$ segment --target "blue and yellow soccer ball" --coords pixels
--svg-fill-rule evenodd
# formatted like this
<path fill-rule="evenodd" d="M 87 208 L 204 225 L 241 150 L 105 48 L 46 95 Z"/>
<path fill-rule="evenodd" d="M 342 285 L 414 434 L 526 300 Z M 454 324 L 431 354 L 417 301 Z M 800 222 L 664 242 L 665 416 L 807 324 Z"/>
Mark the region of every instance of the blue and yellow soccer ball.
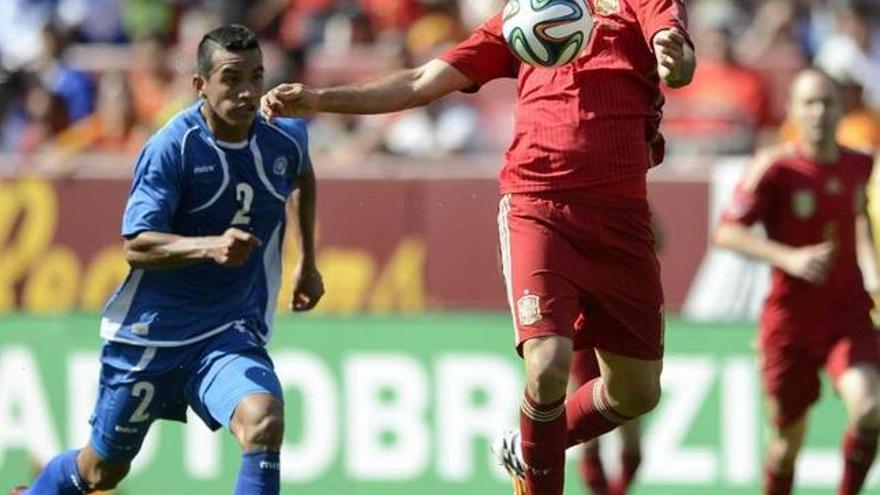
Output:
<path fill-rule="evenodd" d="M 510 49 L 521 61 L 532 66 L 549 68 L 562 66 L 571 62 L 582 53 L 588 43 L 593 27 L 593 20 L 589 7 L 584 0 L 508 0 L 502 14 L 502 27 L 503 35 Z"/>

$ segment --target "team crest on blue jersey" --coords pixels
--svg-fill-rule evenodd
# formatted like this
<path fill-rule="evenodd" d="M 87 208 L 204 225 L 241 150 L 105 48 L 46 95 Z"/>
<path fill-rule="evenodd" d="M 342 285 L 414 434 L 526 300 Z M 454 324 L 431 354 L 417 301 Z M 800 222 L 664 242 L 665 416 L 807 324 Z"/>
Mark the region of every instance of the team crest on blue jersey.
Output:
<path fill-rule="evenodd" d="M 277 175 L 282 176 L 286 174 L 288 167 L 288 160 L 284 157 L 279 157 L 274 161 L 273 168 L 273 172 Z"/>
<path fill-rule="evenodd" d="M 792 197 L 792 206 L 795 216 L 801 219 L 806 219 L 812 217 L 816 208 L 816 198 L 814 193 L 809 190 L 802 190 L 796 192 Z"/>

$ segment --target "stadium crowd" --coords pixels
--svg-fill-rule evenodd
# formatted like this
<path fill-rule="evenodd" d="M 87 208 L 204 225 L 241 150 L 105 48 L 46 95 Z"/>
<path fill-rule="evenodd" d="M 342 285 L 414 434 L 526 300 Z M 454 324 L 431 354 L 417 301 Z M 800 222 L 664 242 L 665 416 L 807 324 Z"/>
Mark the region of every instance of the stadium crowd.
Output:
<path fill-rule="evenodd" d="M 134 154 L 150 133 L 193 100 L 191 81 L 193 52 L 201 34 L 220 23 L 240 22 L 256 30 L 267 45 L 268 85 L 293 79 L 322 84 L 362 79 L 395 67 L 422 63 L 451 46 L 503 4 L 503 0 L 134 0 L 8 0 L 0 3 L 0 153 L 12 153 L 26 158 L 0 161 L 0 169 L 36 169 L 63 173 L 71 155 L 85 151 Z M 803 67 L 816 63 L 844 87 L 847 114 L 840 128 L 841 140 L 851 146 L 880 149 L 880 4 L 870 0 L 688 0 L 691 28 L 700 61 L 693 85 L 668 92 L 664 127 L 673 155 L 749 153 L 757 144 L 792 138 L 791 126 L 785 122 L 786 91 L 792 78 Z M 361 117 L 320 116 L 311 123 L 312 152 L 329 154 L 342 163 L 354 163 L 367 153 L 379 152 L 421 158 L 503 149 L 509 138 L 513 85 L 493 84 L 474 97 L 461 95 L 419 110 L 391 116 Z"/>

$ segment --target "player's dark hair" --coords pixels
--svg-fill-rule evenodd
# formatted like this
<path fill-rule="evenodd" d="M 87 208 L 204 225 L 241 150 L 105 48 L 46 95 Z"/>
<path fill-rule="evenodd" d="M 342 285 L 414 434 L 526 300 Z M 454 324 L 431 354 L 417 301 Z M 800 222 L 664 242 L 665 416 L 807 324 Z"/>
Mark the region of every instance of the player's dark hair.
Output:
<path fill-rule="evenodd" d="M 213 53 L 219 49 L 231 52 L 237 52 L 260 49 L 259 43 L 254 33 L 246 27 L 238 24 L 231 24 L 214 29 L 205 35 L 198 45 L 197 68 L 199 75 L 207 78 L 212 68 Z"/>

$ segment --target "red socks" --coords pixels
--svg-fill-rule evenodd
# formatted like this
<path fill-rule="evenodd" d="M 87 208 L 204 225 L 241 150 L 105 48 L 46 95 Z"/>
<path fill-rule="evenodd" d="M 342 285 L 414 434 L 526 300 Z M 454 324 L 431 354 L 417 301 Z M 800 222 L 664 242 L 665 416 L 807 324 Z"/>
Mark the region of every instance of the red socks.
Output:
<path fill-rule="evenodd" d="M 601 459 L 598 455 L 592 455 L 592 453 L 585 453 L 580 464 L 580 469 L 581 475 L 589 490 L 592 495 L 610 495 L 608 482 L 604 471 Z"/>
<path fill-rule="evenodd" d="M 523 459 L 526 465 L 526 483 L 530 495 L 563 495 L 566 440 L 566 411 L 564 397 L 551 404 L 537 404 L 526 391 L 521 408 L 520 421 L 521 444 Z"/>
<path fill-rule="evenodd" d="M 764 480 L 764 490 L 763 495 L 791 495 L 794 475 L 793 472 L 785 474 L 776 473 L 769 467 L 765 467 Z"/>
<path fill-rule="evenodd" d="M 632 419 L 617 412 L 611 407 L 602 377 L 587 382 L 568 398 L 566 413 L 568 431 L 567 448 L 588 441 L 614 429 L 621 424 Z"/>
<path fill-rule="evenodd" d="M 640 453 L 631 454 L 624 452 L 621 456 L 621 469 L 620 478 L 612 485 L 611 495 L 625 495 L 629 489 L 635 477 L 641 462 L 641 457 Z"/>
<path fill-rule="evenodd" d="M 860 491 L 877 452 L 878 430 L 862 430 L 848 429 L 843 438 L 844 471 L 838 495 L 856 495 Z"/>

